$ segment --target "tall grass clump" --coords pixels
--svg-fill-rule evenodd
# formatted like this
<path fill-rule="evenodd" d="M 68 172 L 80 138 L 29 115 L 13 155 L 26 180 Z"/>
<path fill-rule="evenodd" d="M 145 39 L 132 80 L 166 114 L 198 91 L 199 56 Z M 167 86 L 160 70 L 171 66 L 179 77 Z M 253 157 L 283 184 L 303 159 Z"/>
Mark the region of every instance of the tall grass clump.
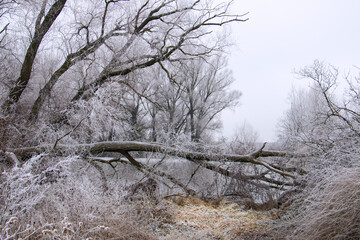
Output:
<path fill-rule="evenodd" d="M 292 220 L 291 224 L 295 229 L 288 239 L 316 239 L 320 240 L 325 239 L 345 239 L 349 240 L 354 239 L 360 239 L 360 168 L 344 168 L 326 177 L 316 186 L 312 190 L 305 201 L 302 205 L 303 209 L 298 209 L 299 215 Z"/>

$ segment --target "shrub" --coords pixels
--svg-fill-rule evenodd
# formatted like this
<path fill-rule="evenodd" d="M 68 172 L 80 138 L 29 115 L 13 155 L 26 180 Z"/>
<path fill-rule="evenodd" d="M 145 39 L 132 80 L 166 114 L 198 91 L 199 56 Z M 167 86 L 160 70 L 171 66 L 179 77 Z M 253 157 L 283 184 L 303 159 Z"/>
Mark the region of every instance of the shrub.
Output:
<path fill-rule="evenodd" d="M 131 209 L 122 202 L 123 194 L 122 189 L 115 184 L 109 185 L 109 191 L 104 193 L 100 179 L 91 176 L 97 175 L 87 162 L 75 157 L 57 158 L 46 155 L 39 155 L 28 160 L 21 168 L 15 167 L 8 171 L 2 172 L 0 187 L 0 239 L 105 239 L 154 239 L 144 227 L 138 225 L 129 213 Z"/>

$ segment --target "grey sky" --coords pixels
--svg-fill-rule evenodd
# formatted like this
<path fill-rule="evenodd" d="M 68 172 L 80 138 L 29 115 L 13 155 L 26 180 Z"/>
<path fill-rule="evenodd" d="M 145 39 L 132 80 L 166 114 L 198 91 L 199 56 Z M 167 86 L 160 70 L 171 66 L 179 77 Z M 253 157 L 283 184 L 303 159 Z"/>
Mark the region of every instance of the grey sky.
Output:
<path fill-rule="evenodd" d="M 293 70 L 312 63 L 316 59 L 322 60 L 341 68 L 340 74 L 350 70 L 354 72 L 357 70 L 352 66 L 360 66 L 360 0 L 355 0 L 236 0 L 234 11 L 241 13 L 248 12 L 249 21 L 232 26 L 232 37 L 237 46 L 232 50 L 229 63 L 236 79 L 234 87 L 242 92 L 241 105 L 234 110 L 222 113 L 224 126 L 223 131 L 224 136 L 231 136 L 232 132 L 245 121 L 253 126 L 260 136 L 260 141 L 271 141 L 276 139 L 276 124 L 289 105 L 288 96 L 292 87 L 306 86 L 305 82 L 298 79 Z"/>

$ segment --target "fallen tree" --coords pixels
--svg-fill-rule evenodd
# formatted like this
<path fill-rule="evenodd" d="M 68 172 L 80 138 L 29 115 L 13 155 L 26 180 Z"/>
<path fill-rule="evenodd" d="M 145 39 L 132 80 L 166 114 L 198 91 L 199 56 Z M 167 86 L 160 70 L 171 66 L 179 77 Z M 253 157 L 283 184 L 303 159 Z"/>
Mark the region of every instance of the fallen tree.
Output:
<path fill-rule="evenodd" d="M 269 161 L 264 160 L 264 158 L 275 157 L 304 157 L 302 156 L 276 151 L 265 151 L 266 142 L 260 149 L 253 153 L 247 155 L 225 154 L 207 153 L 190 151 L 168 146 L 158 143 L 153 143 L 119 141 L 115 142 L 102 142 L 87 144 L 70 145 L 58 144 L 8 149 L 4 151 L 7 155 L 11 154 L 11 164 L 17 161 L 13 159 L 23 159 L 18 161 L 17 165 L 21 165 L 21 161 L 35 154 L 47 153 L 59 156 L 74 155 L 78 155 L 90 162 L 99 172 L 104 183 L 104 190 L 107 190 L 105 173 L 98 164 L 107 164 L 115 169 L 114 163 L 127 164 L 131 165 L 141 172 L 155 175 L 161 178 L 165 178 L 174 184 L 182 188 L 187 194 L 192 195 L 197 193 L 189 187 L 169 174 L 158 170 L 154 167 L 142 163 L 134 158 L 131 154 L 133 152 L 145 152 L 160 153 L 169 156 L 174 156 L 182 158 L 192 162 L 198 165 L 197 169 L 201 167 L 215 172 L 221 175 L 234 179 L 250 181 L 258 186 L 265 188 L 272 188 L 285 190 L 288 187 L 293 187 L 299 185 L 296 180 L 296 176 L 301 175 L 306 173 L 303 169 L 292 166 L 277 165 Z M 250 164 L 261 167 L 261 172 L 256 174 L 249 175 L 236 173 L 229 165 L 224 167 L 217 163 L 230 163 L 234 164 L 243 163 Z M 119 157 L 104 158 L 104 153 L 120 153 Z M 191 178 L 195 175 L 195 171 Z"/>

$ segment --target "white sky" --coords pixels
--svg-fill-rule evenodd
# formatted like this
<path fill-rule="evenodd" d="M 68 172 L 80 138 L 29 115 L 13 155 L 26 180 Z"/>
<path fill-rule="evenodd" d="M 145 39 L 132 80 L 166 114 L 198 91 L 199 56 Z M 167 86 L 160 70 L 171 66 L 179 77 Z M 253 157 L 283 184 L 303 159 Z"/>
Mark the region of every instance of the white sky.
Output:
<path fill-rule="evenodd" d="M 292 87 L 299 87 L 308 85 L 303 81 L 299 80 L 293 71 L 311 63 L 316 59 L 322 60 L 340 68 L 340 74 L 350 70 L 355 71 L 354 65 L 360 67 L 360 0 L 235 0 L 233 11 L 239 14 L 249 12 L 247 22 L 232 25 L 232 38 L 236 41 L 236 46 L 231 52 L 229 67 L 233 71 L 236 82 L 233 87 L 243 92 L 240 106 L 233 111 L 227 111 L 222 114 L 223 122 L 223 135 L 229 138 L 237 127 L 241 126 L 245 120 L 258 132 L 260 141 L 276 141 L 276 125 L 289 105 L 288 97 Z"/>

